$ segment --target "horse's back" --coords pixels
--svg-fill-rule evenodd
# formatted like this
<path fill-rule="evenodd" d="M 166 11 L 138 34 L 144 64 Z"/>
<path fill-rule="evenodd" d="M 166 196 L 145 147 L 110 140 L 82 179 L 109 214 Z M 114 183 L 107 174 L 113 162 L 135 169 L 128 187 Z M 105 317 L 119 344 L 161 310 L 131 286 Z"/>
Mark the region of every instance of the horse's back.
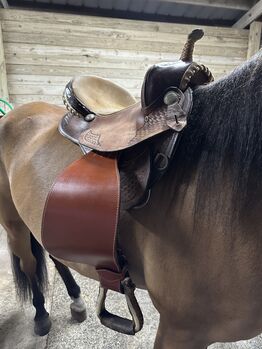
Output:
<path fill-rule="evenodd" d="M 37 136 L 41 133 L 46 132 L 47 129 L 55 128 L 62 116 L 66 112 L 64 108 L 59 107 L 42 102 L 33 102 L 18 107 L 8 113 L 0 122 L 0 151 L 3 156 L 17 151 L 17 149 L 23 150 L 31 140 L 35 141 Z"/>

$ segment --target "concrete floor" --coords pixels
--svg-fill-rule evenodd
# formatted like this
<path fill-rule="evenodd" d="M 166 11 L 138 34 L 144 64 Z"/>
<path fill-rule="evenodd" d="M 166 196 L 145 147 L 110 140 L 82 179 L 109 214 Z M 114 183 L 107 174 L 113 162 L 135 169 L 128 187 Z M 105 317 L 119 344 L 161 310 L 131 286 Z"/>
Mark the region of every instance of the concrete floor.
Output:
<path fill-rule="evenodd" d="M 24 306 L 20 305 L 16 299 L 6 242 L 5 234 L 0 226 L 0 349 L 67 349 L 71 348 L 84 349 L 151 349 L 153 345 L 158 322 L 158 315 L 145 291 L 137 290 L 137 296 L 145 318 L 145 324 L 143 330 L 134 337 L 127 336 L 116 333 L 101 326 L 95 314 L 95 304 L 98 287 L 97 282 L 89 280 L 77 274 L 74 274 L 81 287 L 83 297 L 87 304 L 87 320 L 81 324 L 79 324 L 71 320 L 69 307 L 70 301 L 64 287 L 51 262 L 49 262 L 49 280 L 50 284 L 49 291 L 46 301 L 47 309 L 52 319 L 52 328 L 48 336 L 42 337 L 35 336 L 33 332 L 33 325 L 32 321 L 34 314 L 33 307 L 29 304 Z M 207 349 L 262 349 L 262 335 L 252 340 L 239 342 L 234 344 L 214 344 Z M 126 310 L 124 301 L 122 296 L 115 294 L 111 296 L 110 304 L 111 304 L 110 310 L 125 314 Z"/>

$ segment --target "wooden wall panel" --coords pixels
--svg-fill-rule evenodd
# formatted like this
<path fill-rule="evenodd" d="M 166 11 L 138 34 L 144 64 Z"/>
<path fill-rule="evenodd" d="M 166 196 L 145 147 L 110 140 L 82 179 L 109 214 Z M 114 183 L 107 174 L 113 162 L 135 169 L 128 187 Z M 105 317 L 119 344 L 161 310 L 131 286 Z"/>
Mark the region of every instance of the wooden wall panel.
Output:
<path fill-rule="evenodd" d="M 126 88 L 139 98 L 142 81 L 147 68 L 156 62 L 177 60 L 179 56 L 187 35 L 196 26 L 164 23 L 140 21 L 42 12 L 0 9 L 0 21 L 2 25 L 4 49 L 10 99 L 15 105 L 36 100 L 42 100 L 53 103 L 62 104 L 61 94 L 66 83 L 72 76 L 82 74 L 91 74 L 111 79 Z M 209 66 L 216 78 L 227 74 L 246 59 L 247 55 L 249 31 L 229 28 L 203 27 L 205 31 L 205 36 L 197 45 L 195 52 L 195 60 Z"/>
<path fill-rule="evenodd" d="M 248 59 L 252 57 L 260 48 L 261 47 L 262 31 L 262 22 L 258 22 L 254 21 L 250 26 L 249 35 L 249 42 L 247 56 Z"/>
<path fill-rule="evenodd" d="M 7 80 L 6 65 L 4 51 L 3 37 L 2 33 L 1 20 L 0 22 L 0 98 L 2 98 L 8 101 L 9 99 L 8 91 Z"/>

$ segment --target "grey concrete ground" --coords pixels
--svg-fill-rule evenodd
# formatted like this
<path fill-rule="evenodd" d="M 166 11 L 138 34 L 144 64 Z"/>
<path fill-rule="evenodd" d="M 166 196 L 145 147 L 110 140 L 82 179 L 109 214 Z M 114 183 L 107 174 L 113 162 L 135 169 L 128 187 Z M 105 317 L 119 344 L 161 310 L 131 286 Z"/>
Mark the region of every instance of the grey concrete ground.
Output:
<path fill-rule="evenodd" d="M 52 328 L 48 336 L 42 337 L 38 337 L 33 334 L 33 325 L 32 321 L 34 314 L 33 309 L 31 305 L 22 306 L 17 302 L 15 294 L 10 266 L 9 257 L 6 245 L 5 234 L 0 226 L 0 349 L 67 349 L 71 348 L 84 349 L 152 349 L 158 321 L 158 315 L 145 291 L 137 290 L 137 296 L 143 311 L 145 319 L 145 324 L 143 330 L 134 337 L 127 336 L 116 333 L 101 326 L 95 314 L 95 303 L 98 287 L 97 283 L 88 279 L 84 278 L 79 275 L 74 274 L 81 287 L 83 296 L 87 304 L 87 320 L 81 324 L 79 324 L 71 320 L 69 307 L 70 301 L 67 295 L 65 288 L 50 262 L 49 265 L 49 276 L 50 282 L 49 293 L 47 299 L 47 308 L 52 319 Z M 262 349 L 262 338 L 261 336 L 249 341 L 244 341 L 233 344 L 215 344 L 208 349 Z M 110 299 L 109 309 L 125 315 L 126 310 L 124 301 L 122 296 L 113 294 Z"/>

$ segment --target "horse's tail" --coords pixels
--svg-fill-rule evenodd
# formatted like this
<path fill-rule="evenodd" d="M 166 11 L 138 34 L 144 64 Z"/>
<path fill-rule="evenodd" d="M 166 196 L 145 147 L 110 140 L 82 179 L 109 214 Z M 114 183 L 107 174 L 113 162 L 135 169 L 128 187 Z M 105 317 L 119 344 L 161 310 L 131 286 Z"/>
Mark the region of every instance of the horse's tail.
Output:
<path fill-rule="evenodd" d="M 31 233 L 30 235 L 31 241 L 31 249 L 34 256 L 36 260 L 36 277 L 39 289 L 43 294 L 47 290 L 48 280 L 47 270 L 46 265 L 45 255 L 44 251 L 42 247 L 34 237 Z M 32 291 L 30 282 L 25 273 L 21 269 L 20 262 L 20 258 L 11 253 L 14 281 L 16 286 L 17 294 L 20 300 L 24 302 L 28 300 L 31 300 L 32 296 Z"/>

